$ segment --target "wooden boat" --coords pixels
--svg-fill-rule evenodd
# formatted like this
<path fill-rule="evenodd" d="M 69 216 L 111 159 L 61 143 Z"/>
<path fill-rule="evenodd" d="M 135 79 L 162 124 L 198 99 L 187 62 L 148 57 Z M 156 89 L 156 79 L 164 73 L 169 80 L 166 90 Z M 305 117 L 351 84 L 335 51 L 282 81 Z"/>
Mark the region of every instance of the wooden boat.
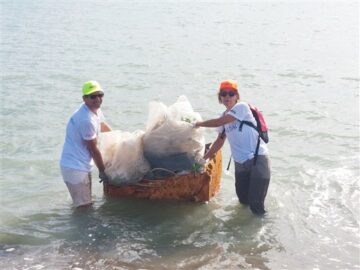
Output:
<path fill-rule="evenodd" d="M 134 185 L 120 186 L 116 186 L 104 183 L 104 194 L 114 197 L 131 197 L 149 199 L 162 199 L 204 202 L 209 201 L 219 191 L 222 171 L 222 156 L 221 151 L 218 151 L 216 155 L 205 165 L 203 172 L 191 172 L 188 174 L 171 176 L 163 179 L 153 180 L 144 179 Z"/>

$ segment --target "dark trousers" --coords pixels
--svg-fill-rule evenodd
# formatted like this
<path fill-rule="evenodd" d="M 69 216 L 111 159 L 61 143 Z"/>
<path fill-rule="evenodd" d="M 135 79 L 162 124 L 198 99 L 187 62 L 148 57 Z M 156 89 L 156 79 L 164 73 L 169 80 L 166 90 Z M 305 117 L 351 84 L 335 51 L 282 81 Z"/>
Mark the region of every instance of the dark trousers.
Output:
<path fill-rule="evenodd" d="M 254 159 L 248 160 L 242 164 L 235 162 L 235 186 L 237 195 L 241 204 L 249 205 L 251 210 L 254 214 L 261 215 L 265 213 L 264 202 L 267 192 L 270 180 L 270 161 L 268 157 L 269 156 L 259 155 L 256 163 L 254 166 Z"/>

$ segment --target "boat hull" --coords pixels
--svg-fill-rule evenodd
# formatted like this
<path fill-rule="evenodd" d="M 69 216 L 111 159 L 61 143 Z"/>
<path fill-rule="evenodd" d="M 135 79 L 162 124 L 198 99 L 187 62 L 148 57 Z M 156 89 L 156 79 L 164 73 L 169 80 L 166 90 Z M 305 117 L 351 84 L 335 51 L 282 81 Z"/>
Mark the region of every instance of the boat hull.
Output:
<path fill-rule="evenodd" d="M 104 184 L 104 194 L 114 197 L 130 197 L 147 199 L 168 200 L 177 200 L 188 201 L 205 202 L 209 200 L 218 193 L 220 187 L 222 168 L 222 156 L 221 151 L 218 151 L 214 157 L 205 166 L 204 172 L 193 172 L 183 175 L 176 175 L 159 180 L 150 180 L 144 179 L 137 183 L 138 184 L 123 186 L 117 186 L 105 183 Z"/>

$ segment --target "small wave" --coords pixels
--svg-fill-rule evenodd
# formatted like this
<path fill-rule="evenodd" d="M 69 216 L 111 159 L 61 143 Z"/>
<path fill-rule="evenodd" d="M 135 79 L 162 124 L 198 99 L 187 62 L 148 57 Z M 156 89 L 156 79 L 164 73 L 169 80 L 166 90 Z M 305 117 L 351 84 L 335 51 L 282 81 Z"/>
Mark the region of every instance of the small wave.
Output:
<path fill-rule="evenodd" d="M 11 246 L 16 245 L 28 245 L 35 246 L 47 244 L 48 244 L 50 240 L 42 238 L 29 235 L 30 234 L 25 235 L 16 233 L 0 233 L 0 243 L 3 245 L 7 245 Z"/>
<path fill-rule="evenodd" d="M 281 77 L 295 78 L 308 79 L 312 79 L 317 78 L 315 79 L 323 78 L 323 76 L 318 74 L 308 73 L 304 73 L 291 72 L 287 73 L 282 73 L 276 74 Z"/>
<path fill-rule="evenodd" d="M 333 217 L 332 222 L 338 222 L 342 228 L 346 228 L 349 226 L 358 226 L 359 207 L 360 187 L 358 176 L 359 168 L 354 168 L 351 164 L 358 161 L 358 156 L 349 160 L 338 160 L 338 163 L 343 164 L 343 162 L 351 162 L 350 166 L 346 165 L 337 168 L 324 170 L 323 169 L 319 170 L 310 169 L 306 171 L 306 174 L 313 179 L 314 186 L 311 194 L 310 194 L 312 203 L 309 208 L 310 216 L 322 216 L 327 219 L 329 214 Z M 353 198 L 350 201 L 349 198 Z"/>
<path fill-rule="evenodd" d="M 281 43 L 272 42 L 268 43 L 270 46 L 284 46 L 284 43 Z"/>
<path fill-rule="evenodd" d="M 350 81 L 354 81 L 359 82 L 360 80 L 359 78 L 351 77 L 342 77 L 339 79 Z"/>
<path fill-rule="evenodd" d="M 253 78 L 256 76 L 252 74 L 241 74 L 240 76 L 244 78 Z"/>

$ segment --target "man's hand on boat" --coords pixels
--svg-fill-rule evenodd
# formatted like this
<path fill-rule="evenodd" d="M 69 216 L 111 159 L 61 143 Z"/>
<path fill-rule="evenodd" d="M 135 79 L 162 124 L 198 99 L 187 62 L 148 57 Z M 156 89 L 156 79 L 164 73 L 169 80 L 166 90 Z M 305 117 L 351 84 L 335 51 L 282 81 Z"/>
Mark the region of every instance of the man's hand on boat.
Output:
<path fill-rule="evenodd" d="M 99 183 L 103 183 L 101 182 L 107 183 L 109 182 L 109 178 L 104 171 L 100 171 L 102 172 L 99 172 L 99 176 L 100 180 Z"/>

